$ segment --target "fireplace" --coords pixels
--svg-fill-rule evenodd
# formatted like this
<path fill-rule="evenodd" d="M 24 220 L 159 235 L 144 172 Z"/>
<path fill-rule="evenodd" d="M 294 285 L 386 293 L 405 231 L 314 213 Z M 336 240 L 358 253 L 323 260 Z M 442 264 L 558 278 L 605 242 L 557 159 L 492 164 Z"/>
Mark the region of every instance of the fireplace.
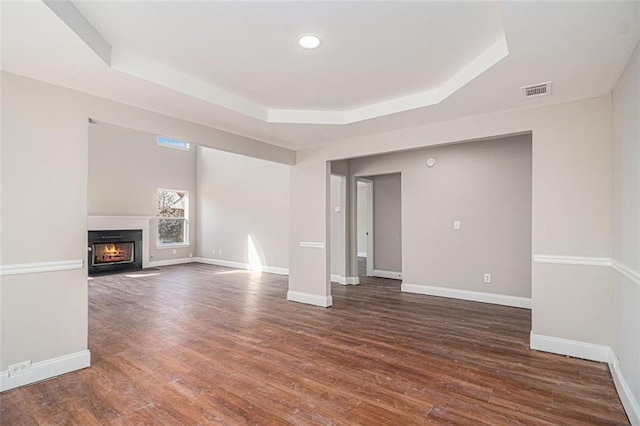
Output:
<path fill-rule="evenodd" d="M 142 268 L 142 230 L 98 230 L 98 231 L 88 231 L 88 271 L 89 275 L 104 273 L 118 272 L 132 270 L 137 270 Z"/>

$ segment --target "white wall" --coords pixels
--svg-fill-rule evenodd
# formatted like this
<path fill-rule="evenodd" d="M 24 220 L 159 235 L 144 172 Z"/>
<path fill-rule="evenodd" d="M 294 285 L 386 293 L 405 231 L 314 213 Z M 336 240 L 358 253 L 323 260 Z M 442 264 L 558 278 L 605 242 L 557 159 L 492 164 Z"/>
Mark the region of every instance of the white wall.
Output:
<path fill-rule="evenodd" d="M 620 362 L 620 369 L 629 386 L 636 404 L 636 420 L 640 425 L 640 412 L 638 405 L 640 398 L 640 163 L 640 46 L 635 51 L 618 82 L 613 93 L 613 250 L 612 257 L 614 262 L 613 283 L 613 297 L 612 346 Z M 628 404 L 624 406 L 629 410 Z"/>
<path fill-rule="evenodd" d="M 178 119 L 3 72 L 1 73 L 2 131 L 0 179 L 2 188 L 1 237 L 2 257 L 0 291 L 2 296 L 0 310 L 0 381 L 4 380 L 9 365 L 29 359 L 35 363 L 87 352 L 87 271 L 81 264 L 86 258 L 87 216 L 88 146 L 89 120 L 117 125 L 153 134 L 160 134 L 203 145 L 290 164 L 295 160 L 295 152 Z M 38 264 L 45 271 L 35 272 L 24 265 Z M 49 262 L 62 262 L 69 270 L 60 270 Z M 88 358 L 83 356 L 81 364 L 72 363 L 71 369 L 83 367 Z M 44 369 L 38 379 L 50 377 Z"/>
<path fill-rule="evenodd" d="M 158 145 L 155 135 L 108 125 L 89 124 L 88 215 L 93 216 L 144 216 L 155 217 L 157 213 L 157 189 L 185 190 L 189 192 L 189 247 L 157 248 L 157 218 L 150 221 L 149 238 L 150 260 L 155 261 L 179 258 L 188 258 L 190 253 L 195 255 L 197 243 L 196 222 L 197 201 L 196 192 L 196 147 L 192 146 L 189 151 L 174 149 Z"/>
<path fill-rule="evenodd" d="M 531 293 L 531 135 L 520 135 L 501 139 L 442 146 L 352 160 L 351 169 L 355 176 L 398 171 L 402 173 L 374 177 L 374 203 L 378 204 L 380 197 L 391 211 L 387 221 L 390 234 L 385 240 L 396 238 L 395 243 L 379 244 L 379 220 L 381 213 L 376 208 L 375 257 L 375 268 L 380 270 L 378 254 L 384 248 L 394 248 L 382 254 L 385 261 L 402 260 L 403 283 L 422 286 L 439 287 L 528 298 Z M 426 167 L 426 158 L 437 158 L 437 164 L 431 168 Z M 484 272 L 492 274 L 492 284 L 483 283 Z M 461 230 L 454 230 L 452 223 L 457 220 L 461 221 Z M 402 200 L 399 194 L 402 180 Z"/>
<path fill-rule="evenodd" d="M 548 106 L 509 111 L 339 141 L 316 148 L 298 151 L 296 165 L 291 167 L 291 237 L 290 290 L 312 295 L 313 300 L 330 301 L 330 289 L 327 285 L 326 249 L 300 247 L 300 241 L 325 241 L 327 232 L 326 197 L 328 174 L 326 162 L 409 149 L 532 132 L 532 252 L 539 255 L 610 258 L 611 248 L 611 96 L 602 97 Z M 532 270 L 532 321 L 534 334 L 603 345 L 610 345 L 612 286 L 607 267 L 568 264 L 560 257 L 561 263 L 534 262 Z"/>
<path fill-rule="evenodd" d="M 281 164 L 242 156 L 211 149 L 199 147 L 197 158 L 198 229 L 199 257 L 245 264 L 249 263 L 249 235 L 251 237 L 263 267 L 288 268 L 288 255 L 289 167 Z"/>

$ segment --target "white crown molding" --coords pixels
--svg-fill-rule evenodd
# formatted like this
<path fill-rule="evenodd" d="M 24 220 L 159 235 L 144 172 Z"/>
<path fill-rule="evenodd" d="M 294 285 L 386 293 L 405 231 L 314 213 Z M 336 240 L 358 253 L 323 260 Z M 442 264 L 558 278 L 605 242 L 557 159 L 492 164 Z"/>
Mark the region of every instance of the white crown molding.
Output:
<path fill-rule="evenodd" d="M 120 49 L 113 49 L 111 55 L 111 68 L 141 79 L 222 107 L 262 121 L 268 121 L 268 109 L 239 96 L 192 77 L 144 59 L 133 53 Z"/>
<path fill-rule="evenodd" d="M 546 263 L 557 264 L 574 265 L 597 266 L 611 266 L 612 262 L 610 258 L 590 257 L 570 256 L 548 255 L 542 255 L 538 254 L 533 256 L 534 263 Z"/>
<path fill-rule="evenodd" d="M 402 274 L 401 272 L 382 270 L 374 269 L 373 272 L 373 276 L 378 277 L 392 279 L 402 279 Z"/>
<path fill-rule="evenodd" d="M 192 259 L 193 262 L 203 263 L 218 266 L 228 267 L 233 268 L 247 270 L 254 270 L 250 264 L 246 263 L 225 260 L 199 257 L 197 257 Z M 287 268 L 268 266 L 262 266 L 260 270 L 255 272 L 262 272 L 275 274 L 282 275 L 289 275 L 289 269 Z"/>
<path fill-rule="evenodd" d="M 45 1 L 45 4 L 90 48 L 111 68 L 135 77 L 187 95 L 258 120 L 270 123 L 344 125 L 438 104 L 509 55 L 507 42 L 504 34 L 484 51 L 459 70 L 440 86 L 424 91 L 362 106 L 348 110 L 297 110 L 272 108 L 258 104 L 240 96 L 193 77 L 145 59 L 131 52 L 111 46 L 69 0 Z"/>
<path fill-rule="evenodd" d="M 84 266 L 84 260 L 70 260 L 68 261 L 62 261 L 40 262 L 20 264 L 0 265 L 0 276 L 16 275 L 25 274 L 61 271 L 67 270 L 82 269 Z"/>
<path fill-rule="evenodd" d="M 627 278 L 636 284 L 640 286 L 640 273 L 619 262 L 615 260 L 612 260 L 612 266 L 613 270 L 619 273 Z"/>
<path fill-rule="evenodd" d="M 318 306 L 323 307 L 328 307 L 332 306 L 332 296 L 324 296 L 301 292 L 293 291 L 287 291 L 287 300 L 296 302 Z"/>
<path fill-rule="evenodd" d="M 449 288 L 412 284 L 403 282 L 401 286 L 401 291 L 412 293 L 466 300 L 522 308 L 531 309 L 531 299 L 529 298 L 505 295 L 472 291 Z"/>
<path fill-rule="evenodd" d="M 268 109 L 268 121 L 272 123 L 311 124 L 328 124 L 341 125 L 348 124 L 438 104 L 496 64 L 509 54 L 506 37 L 503 36 L 437 88 L 387 100 L 344 111 L 324 111 Z"/>
<path fill-rule="evenodd" d="M 29 372 L 10 377 L 7 370 L 0 372 L 0 393 L 12 389 L 58 376 L 70 372 L 89 367 L 91 362 L 90 350 L 84 350 L 79 352 L 73 353 L 39 362 L 33 363 Z"/>

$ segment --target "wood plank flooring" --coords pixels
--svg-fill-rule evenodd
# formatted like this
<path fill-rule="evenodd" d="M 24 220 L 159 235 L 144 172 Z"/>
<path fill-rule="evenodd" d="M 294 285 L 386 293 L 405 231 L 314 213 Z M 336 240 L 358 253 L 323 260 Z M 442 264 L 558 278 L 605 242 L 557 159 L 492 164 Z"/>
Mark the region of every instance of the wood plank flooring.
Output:
<path fill-rule="evenodd" d="M 531 311 L 471 302 L 401 293 L 399 280 L 364 279 L 360 286 L 332 285 L 334 307 L 326 309 L 286 301 L 287 277 L 191 263 L 135 273 L 97 277 L 89 281 L 89 346 L 92 353 L 92 368 L 0 394 L 0 424 L 5 425 L 109 424 L 120 425 L 156 424 L 169 425 L 216 424 L 316 425 L 527 424 L 581 425 L 628 424 L 606 365 L 528 350 Z"/>

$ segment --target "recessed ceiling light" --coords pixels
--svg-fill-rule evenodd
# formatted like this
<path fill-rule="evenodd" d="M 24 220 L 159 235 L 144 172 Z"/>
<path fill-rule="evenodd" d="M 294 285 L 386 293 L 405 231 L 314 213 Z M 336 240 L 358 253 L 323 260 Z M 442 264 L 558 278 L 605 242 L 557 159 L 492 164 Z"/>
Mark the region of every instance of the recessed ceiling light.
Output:
<path fill-rule="evenodd" d="M 297 43 L 301 48 L 308 49 L 313 49 L 317 48 L 321 45 L 322 41 L 317 35 L 311 34 L 306 34 L 298 37 Z"/>

